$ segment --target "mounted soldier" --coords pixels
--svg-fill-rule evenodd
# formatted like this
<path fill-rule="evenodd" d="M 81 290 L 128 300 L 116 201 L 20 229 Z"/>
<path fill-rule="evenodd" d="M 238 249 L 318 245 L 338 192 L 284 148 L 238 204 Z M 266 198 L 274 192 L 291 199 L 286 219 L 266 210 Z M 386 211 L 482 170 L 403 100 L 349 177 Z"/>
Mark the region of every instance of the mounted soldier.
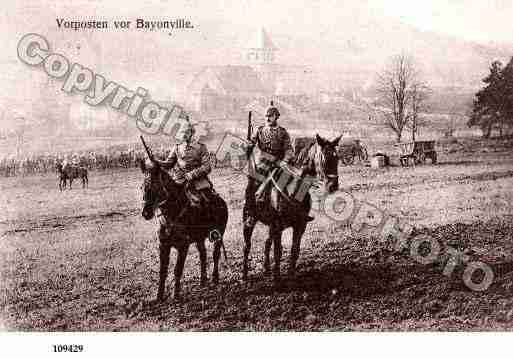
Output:
<path fill-rule="evenodd" d="M 250 136 L 248 152 L 252 153 L 254 161 L 254 169 L 255 173 L 249 175 L 246 190 L 246 204 L 245 208 L 247 212 L 244 217 L 249 221 L 248 225 L 254 225 L 257 203 L 266 201 L 266 194 L 269 188 L 269 181 L 259 181 L 258 177 L 263 178 L 267 178 L 275 168 L 281 167 L 285 164 L 292 164 L 294 160 L 294 154 L 290 136 L 285 128 L 278 125 L 277 121 L 280 117 L 280 113 L 271 100 L 270 106 L 266 112 L 266 121 L 265 125 L 258 127 L 254 134 Z M 314 219 L 306 214 L 307 222 Z M 254 146 L 258 148 L 259 153 L 253 151 Z"/>
<path fill-rule="evenodd" d="M 186 193 L 192 206 L 196 207 L 200 207 L 209 202 L 216 193 L 208 176 L 211 171 L 210 156 L 209 152 L 205 144 L 198 142 L 194 139 L 195 128 L 187 116 L 186 120 L 180 123 L 180 127 L 176 135 L 177 142 L 171 149 L 169 155 L 166 160 L 157 160 L 162 168 L 170 170 L 170 174 L 176 183 L 185 186 Z"/>
<path fill-rule="evenodd" d="M 62 167 L 63 169 L 67 169 L 71 164 L 71 162 L 69 154 L 64 154 L 62 158 L 62 163 L 61 161 Z"/>
<path fill-rule="evenodd" d="M 76 151 L 72 156 L 71 163 L 73 166 L 78 167 L 81 165 L 81 159 L 78 153 Z"/>
<path fill-rule="evenodd" d="M 326 162 L 322 153 L 308 152 L 306 164 L 298 175 L 289 165 L 294 159 L 290 136 L 285 128 L 278 126 L 277 121 L 280 116 L 279 110 L 271 104 L 266 113 L 266 124 L 259 127 L 255 133 L 251 135 L 251 120 L 248 125 L 248 148 L 249 172 L 242 218 L 244 243 L 243 258 L 243 280 L 248 280 L 249 264 L 249 258 L 253 231 L 257 222 L 261 222 L 269 228 L 269 236 L 265 242 L 264 253 L 264 269 L 267 274 L 271 272 L 269 251 L 274 247 L 274 259 L 273 278 L 276 285 L 280 284 L 280 265 L 282 254 L 282 245 L 281 241 L 282 233 L 287 228 L 292 227 L 292 242 L 290 254 L 289 274 L 294 275 L 300 250 L 301 240 L 307 225 L 313 218 L 308 215 L 311 209 L 311 197 L 308 190 L 312 182 L 312 176 L 319 171 L 325 172 Z"/>

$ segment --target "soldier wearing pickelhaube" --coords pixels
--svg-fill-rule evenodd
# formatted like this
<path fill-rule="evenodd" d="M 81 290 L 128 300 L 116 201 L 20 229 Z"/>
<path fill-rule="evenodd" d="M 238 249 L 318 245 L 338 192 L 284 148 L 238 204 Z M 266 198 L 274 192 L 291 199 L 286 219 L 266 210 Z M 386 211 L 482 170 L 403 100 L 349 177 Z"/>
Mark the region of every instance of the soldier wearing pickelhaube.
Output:
<path fill-rule="evenodd" d="M 264 162 L 273 162 L 277 164 L 281 161 L 290 162 L 293 158 L 293 150 L 290 137 L 286 129 L 278 125 L 277 121 L 280 116 L 279 110 L 274 106 L 271 100 L 271 105 L 266 112 L 266 122 L 264 126 L 259 126 L 255 132 L 250 138 L 251 146 L 257 146 L 259 150 L 266 155 L 256 158 L 258 168 L 259 164 L 261 164 L 263 168 Z"/>
<path fill-rule="evenodd" d="M 250 142 L 250 151 L 254 146 L 260 150 L 260 154 L 253 152 L 253 158 L 255 162 L 255 169 L 258 174 L 264 177 L 268 176 L 272 168 L 278 166 L 283 162 L 290 163 L 294 158 L 293 149 L 290 136 L 285 128 L 278 125 L 277 121 L 280 116 L 280 113 L 271 100 L 270 106 L 266 112 L 266 120 L 265 125 L 259 127 L 251 137 Z M 255 217 L 256 203 L 256 199 L 255 194 L 259 188 L 260 183 L 253 174 L 248 177 L 248 184 L 246 188 L 246 204 L 245 208 L 248 212 L 248 220 L 252 221 Z"/>

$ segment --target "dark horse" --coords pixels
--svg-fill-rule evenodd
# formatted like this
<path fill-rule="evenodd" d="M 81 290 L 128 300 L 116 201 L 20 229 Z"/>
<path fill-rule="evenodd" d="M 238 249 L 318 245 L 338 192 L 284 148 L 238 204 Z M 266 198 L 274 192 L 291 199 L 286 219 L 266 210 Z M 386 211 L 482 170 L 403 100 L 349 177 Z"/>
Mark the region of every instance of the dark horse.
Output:
<path fill-rule="evenodd" d="M 292 227 L 293 233 L 289 270 L 289 275 L 294 275 L 300 251 L 301 239 L 305 231 L 308 220 L 306 216 L 311 208 L 311 199 L 308 192 L 301 203 L 295 202 L 276 184 L 280 181 L 276 179 L 270 182 L 274 184 L 269 199 L 281 197 L 281 207 L 278 200 L 272 200 L 257 204 L 256 219 L 269 227 L 269 236 L 265 242 L 264 257 L 264 269 L 266 273 L 270 273 L 270 250 L 274 245 L 274 263 L 273 274 L 275 285 L 280 282 L 280 265 L 282 254 L 282 245 L 281 241 L 282 233 L 287 227 Z M 316 134 L 316 141 L 302 151 L 296 163 L 296 167 L 301 167 L 304 175 L 315 176 L 324 182 L 326 191 L 330 193 L 338 190 L 338 158 L 336 154 L 336 148 L 341 136 L 332 141 L 325 140 Z M 251 237 L 257 221 L 248 221 L 248 198 L 246 198 L 243 214 L 244 231 L 243 229 L 244 241 L 243 279 L 247 280 L 249 267 L 248 263 L 251 246 Z"/>
<path fill-rule="evenodd" d="M 164 300 L 165 282 L 167 278 L 171 246 L 177 249 L 177 259 L 174 271 L 174 298 L 178 299 L 180 295 L 180 282 L 190 244 L 195 243 L 199 253 L 201 274 L 201 286 L 207 285 L 207 263 L 205 241 L 206 237 L 214 243 L 212 280 L 215 285 L 219 282 L 219 274 L 218 265 L 221 252 L 222 241 L 228 218 L 228 211 L 226 203 L 220 196 L 216 196 L 202 208 L 191 206 L 183 185 L 177 184 L 168 173 L 155 163 L 151 161 L 140 161 L 140 167 L 145 176 L 143 187 L 143 205 L 142 216 L 147 220 L 154 217 L 156 208 L 160 210 L 158 217 L 165 225 L 161 227 L 158 233 L 160 244 L 160 277 L 157 297 L 159 301 Z"/>
<path fill-rule="evenodd" d="M 66 183 L 69 179 L 69 189 L 72 189 L 72 185 L 73 179 L 78 178 L 82 180 L 82 188 L 88 187 L 88 173 L 87 168 L 68 164 L 64 166 L 60 163 L 56 164 L 56 168 L 59 174 L 59 188 L 61 191 L 66 188 Z"/>
<path fill-rule="evenodd" d="M 296 167 L 304 167 L 307 175 L 316 176 L 325 184 L 325 189 L 328 193 L 332 193 L 338 190 L 339 186 L 338 179 L 338 160 L 337 147 L 342 136 L 340 136 L 331 141 L 329 141 L 321 137 L 317 134 L 314 141 L 300 152 L 295 163 Z"/>

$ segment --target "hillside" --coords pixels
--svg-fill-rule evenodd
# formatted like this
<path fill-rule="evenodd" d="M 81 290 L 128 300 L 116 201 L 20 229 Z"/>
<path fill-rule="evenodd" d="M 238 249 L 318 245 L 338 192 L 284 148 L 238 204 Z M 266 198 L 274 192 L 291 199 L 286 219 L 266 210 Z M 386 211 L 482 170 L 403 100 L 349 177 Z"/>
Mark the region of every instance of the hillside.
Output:
<path fill-rule="evenodd" d="M 507 60 L 511 54 L 506 46 L 488 46 L 434 33 L 421 31 L 411 26 L 382 16 L 361 11 L 348 13 L 335 24 L 317 23 L 307 27 L 300 27 L 296 24 L 285 22 L 279 26 L 266 28 L 278 50 L 277 62 L 284 65 L 304 65 L 316 73 L 316 81 L 310 85 L 315 89 L 331 91 L 353 88 L 364 94 L 371 87 L 376 76 L 390 56 L 405 51 L 414 55 L 426 79 L 435 90 L 430 110 L 435 113 L 464 112 L 480 82 L 487 72 L 490 62 L 496 59 Z M 153 99 L 184 101 L 186 87 L 194 74 L 203 66 L 212 65 L 242 64 L 241 51 L 261 24 L 247 23 L 238 19 L 197 19 L 194 30 L 173 35 L 132 30 L 128 33 L 116 31 L 103 32 L 59 31 L 54 24 L 56 16 L 75 14 L 71 7 L 40 8 L 36 6 L 26 9 L 26 16 L 6 16 L 2 25 L 7 27 L 9 36 L 3 36 L 7 47 L 14 48 L 21 35 L 31 31 L 45 34 L 54 50 L 62 53 L 110 79 L 129 88 L 146 87 Z M 69 124 L 69 108 L 83 101 L 80 95 L 67 96 L 60 91 L 61 82 L 54 80 L 49 81 L 43 72 L 20 64 L 14 50 L 0 55 L 4 71 L 0 77 L 5 85 L 0 104 L 4 118 L 12 118 L 3 124 L 8 127 L 15 115 L 22 114 L 31 124 L 32 133 L 58 134 L 60 138 L 67 135 L 85 135 L 84 131 Z M 299 124 L 312 121 L 326 129 L 346 127 L 368 117 L 366 113 L 355 109 L 349 104 L 326 114 L 313 108 L 308 108 Z M 163 5 L 145 10 L 146 18 L 163 18 L 173 13 Z M 105 134 L 93 132 L 95 136 L 112 136 L 112 129 L 105 129 Z M 233 116 L 242 119 L 247 115 L 242 112 Z M 117 16 L 103 15 L 105 19 L 113 20 Z M 57 132 L 59 125 L 65 129 Z"/>

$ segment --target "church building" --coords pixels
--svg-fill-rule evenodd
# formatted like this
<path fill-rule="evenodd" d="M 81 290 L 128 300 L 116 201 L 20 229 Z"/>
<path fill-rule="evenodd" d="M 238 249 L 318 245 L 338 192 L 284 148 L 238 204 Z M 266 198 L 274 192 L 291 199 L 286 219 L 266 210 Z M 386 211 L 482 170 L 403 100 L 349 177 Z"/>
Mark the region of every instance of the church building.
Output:
<path fill-rule="evenodd" d="M 290 66 L 279 64 L 277 60 L 279 50 L 265 29 L 261 27 L 241 52 L 242 64 L 238 65 L 212 66 L 207 66 L 194 76 L 187 89 L 187 109 L 197 113 L 203 120 L 218 119 L 230 120 L 235 116 L 247 114 L 248 110 L 256 111 L 256 115 L 263 115 L 263 111 L 270 100 L 274 101 L 284 116 L 297 117 L 294 101 L 298 96 L 302 96 L 312 93 L 316 90 L 312 85 L 315 81 L 312 72 L 303 66 Z"/>

